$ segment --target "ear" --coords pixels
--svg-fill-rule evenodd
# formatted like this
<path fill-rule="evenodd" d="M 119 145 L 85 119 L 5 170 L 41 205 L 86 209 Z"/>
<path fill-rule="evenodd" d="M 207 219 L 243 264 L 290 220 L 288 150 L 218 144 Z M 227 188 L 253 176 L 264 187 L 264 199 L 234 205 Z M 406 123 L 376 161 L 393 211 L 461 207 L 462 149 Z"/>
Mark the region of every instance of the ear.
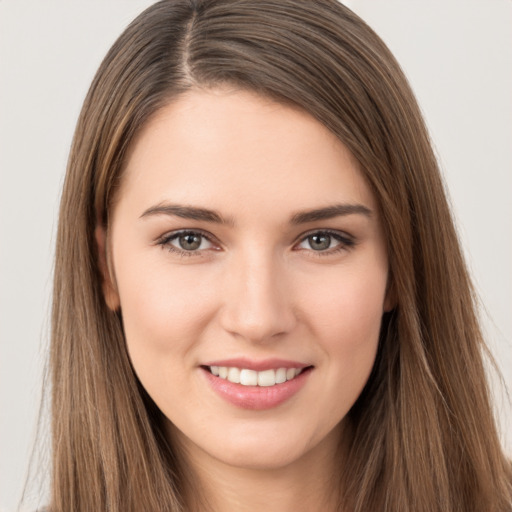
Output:
<path fill-rule="evenodd" d="M 386 289 L 386 293 L 383 308 L 385 313 L 391 312 L 397 305 L 397 299 L 396 290 L 393 279 L 391 275 L 388 276 L 388 281 Z"/>
<path fill-rule="evenodd" d="M 98 264 L 101 275 L 102 283 L 102 288 L 105 301 L 109 309 L 115 312 L 120 308 L 120 300 L 110 262 L 108 247 L 107 234 L 105 228 L 99 225 L 97 225 L 95 229 L 95 238 L 97 246 Z"/>

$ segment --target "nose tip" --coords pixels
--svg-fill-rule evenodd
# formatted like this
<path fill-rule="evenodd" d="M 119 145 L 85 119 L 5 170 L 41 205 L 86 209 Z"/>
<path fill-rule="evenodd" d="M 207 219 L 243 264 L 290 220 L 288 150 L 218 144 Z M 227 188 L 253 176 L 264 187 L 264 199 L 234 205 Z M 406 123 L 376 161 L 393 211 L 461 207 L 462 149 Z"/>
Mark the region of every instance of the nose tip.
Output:
<path fill-rule="evenodd" d="M 292 305 L 292 296 L 287 289 L 285 276 L 276 269 L 274 264 L 255 266 L 246 265 L 241 271 L 232 274 L 226 288 L 222 320 L 223 328 L 235 336 L 254 343 L 259 343 L 274 339 L 291 331 L 295 324 L 296 320 Z"/>

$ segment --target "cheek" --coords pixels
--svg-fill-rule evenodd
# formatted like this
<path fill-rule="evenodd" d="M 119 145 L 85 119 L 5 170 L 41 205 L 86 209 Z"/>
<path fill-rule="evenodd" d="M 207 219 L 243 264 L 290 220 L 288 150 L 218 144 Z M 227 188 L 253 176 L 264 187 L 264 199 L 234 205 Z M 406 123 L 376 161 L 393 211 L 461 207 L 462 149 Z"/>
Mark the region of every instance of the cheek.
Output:
<path fill-rule="evenodd" d="M 325 404 L 320 397 L 318 407 L 327 407 L 329 402 L 338 404 L 336 411 L 332 410 L 334 416 L 344 416 L 358 397 L 364 386 L 374 365 L 378 344 L 384 305 L 387 275 L 385 271 L 367 271 L 370 267 L 366 266 L 366 271 L 340 274 L 340 278 L 331 279 L 322 290 L 317 286 L 309 287 L 310 292 L 307 296 L 310 326 L 328 364 L 325 371 L 324 386 L 331 391 L 324 395 Z"/>
<path fill-rule="evenodd" d="M 116 272 L 125 332 L 129 351 L 135 366 L 139 364 L 150 365 L 162 361 L 161 357 L 167 355 L 182 355 L 190 351 L 198 340 L 203 327 L 214 312 L 215 296 L 215 288 L 212 283 L 205 282 L 200 270 L 193 271 L 191 267 L 162 264 L 162 254 L 157 254 L 157 262 L 147 258 L 126 258 L 117 264 Z M 165 358 L 166 362 L 173 361 L 173 358 Z"/>
<path fill-rule="evenodd" d="M 162 264 L 161 259 L 158 265 L 130 258 L 118 264 L 117 275 L 123 322 L 128 352 L 136 374 L 146 390 L 158 406 L 172 416 L 176 410 L 183 411 L 196 405 L 199 395 L 193 393 L 189 386 L 185 385 L 191 368 L 197 364 L 196 347 L 201 343 L 205 327 L 214 313 L 216 300 L 214 293 L 216 287 L 210 285 L 198 271 L 192 271 L 190 266 L 183 268 Z M 198 286 L 202 281 L 206 286 Z"/>
<path fill-rule="evenodd" d="M 346 344 L 348 348 L 355 345 L 354 349 L 366 342 L 372 343 L 378 334 L 384 309 L 387 276 L 387 272 L 377 266 L 367 266 L 362 267 L 360 271 L 357 267 L 349 272 L 330 273 L 324 281 L 324 286 L 320 286 L 319 280 L 307 283 L 302 293 L 304 300 L 302 309 L 308 312 L 313 328 L 317 330 L 317 334 L 320 339 L 324 339 L 336 347 L 340 347 Z"/>

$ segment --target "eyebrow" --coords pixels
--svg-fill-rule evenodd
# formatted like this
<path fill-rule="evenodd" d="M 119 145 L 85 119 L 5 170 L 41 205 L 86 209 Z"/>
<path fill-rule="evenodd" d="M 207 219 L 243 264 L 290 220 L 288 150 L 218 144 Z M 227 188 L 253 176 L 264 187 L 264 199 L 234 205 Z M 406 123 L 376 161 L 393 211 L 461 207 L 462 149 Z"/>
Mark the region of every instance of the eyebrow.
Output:
<path fill-rule="evenodd" d="M 140 218 L 157 215 L 164 215 L 175 216 L 186 219 L 197 220 L 233 226 L 235 225 L 233 218 L 224 218 L 218 211 L 197 207 L 162 203 L 149 208 L 143 212 Z M 292 215 L 290 222 L 293 226 L 321 220 L 331 219 L 340 216 L 344 216 L 357 214 L 371 217 L 373 211 L 361 204 L 337 204 L 326 207 L 298 212 Z"/>
<path fill-rule="evenodd" d="M 168 204 L 158 204 L 144 211 L 140 218 L 155 215 L 164 215 L 175 216 L 186 219 L 196 220 L 209 222 L 228 225 L 234 225 L 233 219 L 226 219 L 219 213 L 213 210 L 202 208 L 182 205 Z"/>
<path fill-rule="evenodd" d="M 299 212 L 293 215 L 290 222 L 295 225 L 322 220 L 331 219 L 335 217 L 357 214 L 368 217 L 372 217 L 372 210 L 361 204 L 337 204 L 321 208 Z"/>

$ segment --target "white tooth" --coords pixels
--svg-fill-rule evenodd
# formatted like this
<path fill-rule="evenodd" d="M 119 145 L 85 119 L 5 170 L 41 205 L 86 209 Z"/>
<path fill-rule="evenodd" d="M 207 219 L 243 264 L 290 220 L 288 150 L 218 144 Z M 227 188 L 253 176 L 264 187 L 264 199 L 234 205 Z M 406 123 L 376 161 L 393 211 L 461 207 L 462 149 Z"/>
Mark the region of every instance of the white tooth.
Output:
<path fill-rule="evenodd" d="M 210 369 L 211 373 L 216 376 L 219 376 L 219 367 L 217 366 L 211 366 Z"/>
<path fill-rule="evenodd" d="M 240 369 L 239 369 L 235 367 L 230 367 L 228 371 L 227 380 L 233 383 L 239 383 L 240 381 Z"/>
<path fill-rule="evenodd" d="M 286 379 L 289 380 L 293 379 L 294 378 L 296 374 L 295 373 L 295 368 L 288 368 L 286 371 Z"/>
<path fill-rule="evenodd" d="M 295 376 L 298 376 L 302 371 L 302 369 L 300 368 L 296 368 L 295 371 Z"/>
<path fill-rule="evenodd" d="M 269 370 L 263 371 L 258 372 L 258 385 L 261 386 L 272 386 L 276 384 L 276 375 L 274 370 L 270 369 Z"/>
<path fill-rule="evenodd" d="M 256 386 L 258 382 L 258 379 L 257 372 L 252 370 L 246 369 L 242 369 L 240 373 L 240 384 L 247 386 Z"/>
<path fill-rule="evenodd" d="M 275 380 L 276 384 L 278 384 L 286 382 L 286 368 L 278 368 L 280 369 L 276 370 L 276 375 Z"/>
<path fill-rule="evenodd" d="M 228 374 L 228 367 L 219 367 L 219 377 L 226 379 Z"/>

